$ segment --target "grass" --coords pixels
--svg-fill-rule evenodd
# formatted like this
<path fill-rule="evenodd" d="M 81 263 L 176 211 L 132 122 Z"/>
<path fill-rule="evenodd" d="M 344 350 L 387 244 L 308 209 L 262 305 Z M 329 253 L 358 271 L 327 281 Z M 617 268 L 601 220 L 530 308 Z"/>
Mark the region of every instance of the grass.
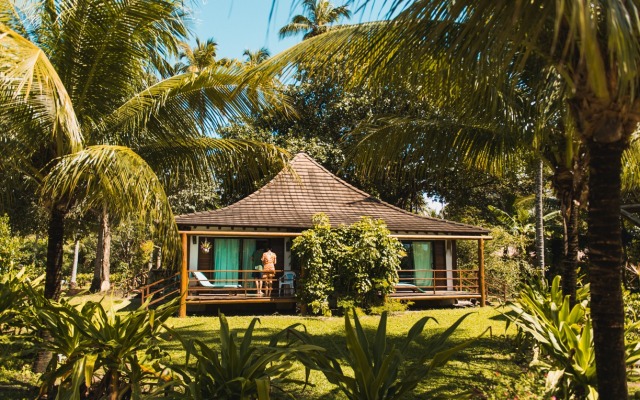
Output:
<path fill-rule="evenodd" d="M 438 371 L 428 380 L 422 383 L 410 398 L 451 398 L 465 393 L 476 399 L 540 398 L 540 382 L 534 382 L 534 378 L 515 358 L 512 343 L 504 334 L 513 334 L 513 330 L 505 333 L 505 323 L 496 310 L 488 307 L 481 309 L 444 309 L 406 312 L 388 317 L 388 333 L 391 343 L 397 343 L 405 337 L 409 329 L 417 320 L 426 315 L 436 318 L 439 324 L 429 322 L 421 339 L 417 341 L 411 352 L 417 358 L 426 337 L 442 331 L 465 313 L 472 312 L 452 337 L 452 344 L 476 338 L 489 327 L 491 329 L 470 348 L 460 353 L 444 368 Z M 266 345 L 273 334 L 295 323 L 302 322 L 317 343 L 344 360 L 346 349 L 344 334 L 344 318 L 338 317 L 260 316 L 260 324 L 253 334 L 256 342 Z M 199 339 L 214 347 L 220 344 L 217 335 L 219 325 L 217 317 L 189 317 L 184 319 L 174 318 L 168 323 L 186 337 Z M 310 380 L 313 386 L 302 390 L 298 387 L 287 388 L 298 399 L 341 398 L 335 387 L 327 382 L 322 374 L 312 373 Z M 177 341 L 173 340 L 162 345 L 170 354 L 173 362 L 184 363 L 184 352 Z M 252 318 L 247 316 L 232 316 L 227 318 L 231 329 L 237 331 L 240 337 Z M 372 336 L 379 320 L 378 316 L 363 316 L 360 321 Z M 296 379 L 304 380 L 304 371 L 301 366 L 294 373 Z"/>
<path fill-rule="evenodd" d="M 425 338 L 442 331 L 465 313 L 472 313 L 463 323 L 451 339 L 453 344 L 476 338 L 489 327 L 488 332 L 468 349 L 456 355 L 450 363 L 420 385 L 408 399 L 437 398 L 447 399 L 464 394 L 473 399 L 541 399 L 544 383 L 536 380 L 526 367 L 526 361 L 517 359 L 510 337 L 515 331 L 505 332 L 505 323 L 497 310 L 488 307 L 480 309 L 441 309 L 404 312 L 390 316 L 388 322 L 388 334 L 391 344 L 398 343 L 405 337 L 410 327 L 419 319 L 427 315 L 435 318 L 439 323 L 429 322 L 422 336 L 413 346 L 411 353 L 419 357 Z M 254 333 L 254 339 L 257 343 L 266 345 L 273 334 L 295 323 L 303 323 L 317 344 L 324 347 L 333 354 L 345 359 L 346 347 L 344 333 L 344 319 L 340 317 L 310 317 L 273 315 L 259 317 L 260 323 Z M 197 338 L 214 347 L 219 345 L 218 331 L 219 323 L 217 316 L 195 317 L 173 318 L 167 323 L 187 338 Z M 10 371 L 0 367 L 0 398 L 5 399 L 33 398 L 37 376 L 27 376 L 28 366 L 21 370 L 17 364 Z M 310 378 L 311 386 L 304 389 L 292 386 L 284 388 L 299 400 L 334 398 L 343 398 L 333 385 L 329 384 L 321 373 L 313 372 Z M 170 363 L 183 363 L 185 354 L 179 342 L 171 338 L 161 346 L 170 354 Z M 249 316 L 227 316 L 230 327 L 241 336 L 253 317 Z M 372 337 L 379 320 L 378 316 L 362 316 L 360 321 Z M 74 299 L 73 303 L 102 299 L 102 295 L 89 295 Z M 122 300 L 106 296 L 104 301 L 116 303 L 116 308 L 127 305 Z M 294 378 L 304 380 L 304 369 L 300 366 L 292 374 Z"/>

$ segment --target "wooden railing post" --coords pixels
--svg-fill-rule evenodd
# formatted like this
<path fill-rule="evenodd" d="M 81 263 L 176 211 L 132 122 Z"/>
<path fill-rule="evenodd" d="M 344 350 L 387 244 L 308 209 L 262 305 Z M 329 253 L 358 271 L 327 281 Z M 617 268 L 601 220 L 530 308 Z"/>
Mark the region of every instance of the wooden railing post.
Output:
<path fill-rule="evenodd" d="M 186 317 L 186 301 L 188 285 L 188 281 L 187 264 L 188 260 L 187 255 L 187 248 L 188 242 L 186 233 L 182 233 L 182 258 L 180 278 L 180 300 L 179 317 L 181 318 Z"/>
<path fill-rule="evenodd" d="M 478 244 L 479 275 L 478 275 L 480 294 L 480 306 L 482 307 L 486 306 L 486 297 L 485 276 L 484 253 L 484 239 L 479 239 Z"/>

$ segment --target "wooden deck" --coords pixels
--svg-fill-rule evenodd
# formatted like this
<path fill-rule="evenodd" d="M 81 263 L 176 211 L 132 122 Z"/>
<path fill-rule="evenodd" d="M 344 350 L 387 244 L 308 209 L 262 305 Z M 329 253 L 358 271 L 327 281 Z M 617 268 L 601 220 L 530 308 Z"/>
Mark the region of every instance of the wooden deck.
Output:
<path fill-rule="evenodd" d="M 425 293 L 415 292 L 399 291 L 391 294 L 390 297 L 397 300 L 418 301 L 440 300 L 467 299 L 480 299 L 481 295 L 477 293 L 454 291 L 432 291 Z"/>
<path fill-rule="evenodd" d="M 187 305 L 194 304 L 262 304 L 285 303 L 296 303 L 296 299 L 295 296 L 272 296 L 270 297 L 258 296 L 254 294 L 239 294 L 235 295 L 213 294 L 200 294 L 196 295 L 189 295 L 186 300 Z"/>

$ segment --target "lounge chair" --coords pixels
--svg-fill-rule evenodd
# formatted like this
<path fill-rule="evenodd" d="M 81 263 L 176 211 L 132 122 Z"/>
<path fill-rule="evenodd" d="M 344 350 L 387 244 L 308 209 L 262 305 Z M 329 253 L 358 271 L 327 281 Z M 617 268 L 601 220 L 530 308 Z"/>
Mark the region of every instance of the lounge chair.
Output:
<path fill-rule="evenodd" d="M 212 283 L 202 272 L 196 271 L 191 271 L 191 272 L 201 286 L 212 289 L 237 289 L 243 287 L 238 284 L 232 284 Z M 238 294 L 235 291 L 234 294 Z"/>
<path fill-rule="evenodd" d="M 409 291 L 422 293 L 426 293 L 426 292 L 417 286 L 413 284 L 407 283 L 396 283 L 394 289 L 395 287 L 395 291 Z"/>

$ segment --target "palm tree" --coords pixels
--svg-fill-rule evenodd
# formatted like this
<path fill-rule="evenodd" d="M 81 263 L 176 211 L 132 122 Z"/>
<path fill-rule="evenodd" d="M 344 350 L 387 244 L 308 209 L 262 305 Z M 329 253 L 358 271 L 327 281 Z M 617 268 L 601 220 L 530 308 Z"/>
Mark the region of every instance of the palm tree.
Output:
<path fill-rule="evenodd" d="M 213 38 L 209 38 L 205 42 L 201 42 L 199 38 L 195 38 L 196 44 L 193 48 L 187 43 L 181 42 L 179 45 L 181 49 L 179 56 L 180 62 L 177 63 L 175 67 L 176 72 L 180 73 L 191 72 L 199 72 L 216 64 L 217 44 Z"/>
<path fill-rule="evenodd" d="M 317 37 L 274 59 L 263 67 L 265 71 L 274 66 L 282 67 L 285 59 L 319 64 L 335 58 L 341 47 L 346 58 L 342 66 L 354 72 L 352 84 L 391 85 L 400 82 L 422 85 L 425 90 L 457 92 L 460 88 L 475 88 L 467 94 L 472 111 L 480 108 L 487 114 L 493 113 L 500 100 L 495 93 L 515 93 L 519 81 L 512 78 L 522 72 L 529 61 L 536 60 L 542 69 L 559 75 L 563 103 L 570 114 L 580 141 L 586 150 L 588 161 L 588 217 L 589 263 L 598 383 L 598 391 L 602 399 L 627 399 L 624 336 L 624 317 L 621 285 L 622 257 L 620 212 L 621 164 L 623 153 L 637 128 L 640 105 L 636 90 L 640 81 L 640 20 L 636 18 L 638 5 L 635 1 L 601 0 L 544 0 L 501 2 L 490 0 L 414 0 L 390 23 L 372 24 L 353 29 L 337 30 L 335 35 Z"/>
<path fill-rule="evenodd" d="M 302 4 L 305 15 L 298 14 L 293 17 L 290 23 L 282 27 L 279 32 L 281 38 L 294 36 L 300 33 L 304 33 L 303 40 L 316 36 L 328 31 L 333 23 L 337 22 L 342 17 L 348 19 L 352 16 L 346 4 L 338 7 L 334 7 L 329 0 L 303 0 Z"/>
<path fill-rule="evenodd" d="M 269 58 L 271 55 L 268 49 L 263 47 L 255 51 L 252 51 L 246 48 L 242 55 L 246 57 L 244 65 L 250 68 L 254 67 L 258 65 Z"/>
<path fill-rule="evenodd" d="M 204 68 L 199 73 L 189 72 L 161 80 L 157 79 L 159 67 L 155 62 L 164 55 L 177 54 L 179 43 L 186 36 L 184 3 L 179 0 L 152 0 L 123 4 L 104 0 L 56 1 L 54 6 L 20 8 L 9 0 L 1 0 L 0 5 L 0 120 L 3 164 L 11 165 L 36 183 L 50 212 L 45 289 L 46 298 L 59 297 L 65 222 L 65 218 L 71 208 L 107 210 L 109 217 L 142 217 L 159 237 L 176 251 L 176 229 L 162 184 L 179 176 L 211 179 L 218 166 L 249 162 L 245 170 L 258 169 L 259 146 L 255 143 L 214 139 L 199 132 L 194 111 L 187 106 L 194 95 L 206 98 L 206 124 L 213 129 L 224 119 L 242 117 L 256 109 L 278 103 L 279 95 L 272 82 L 245 84 L 246 72 L 240 69 Z M 273 147 L 263 148 L 267 157 L 274 157 Z"/>

